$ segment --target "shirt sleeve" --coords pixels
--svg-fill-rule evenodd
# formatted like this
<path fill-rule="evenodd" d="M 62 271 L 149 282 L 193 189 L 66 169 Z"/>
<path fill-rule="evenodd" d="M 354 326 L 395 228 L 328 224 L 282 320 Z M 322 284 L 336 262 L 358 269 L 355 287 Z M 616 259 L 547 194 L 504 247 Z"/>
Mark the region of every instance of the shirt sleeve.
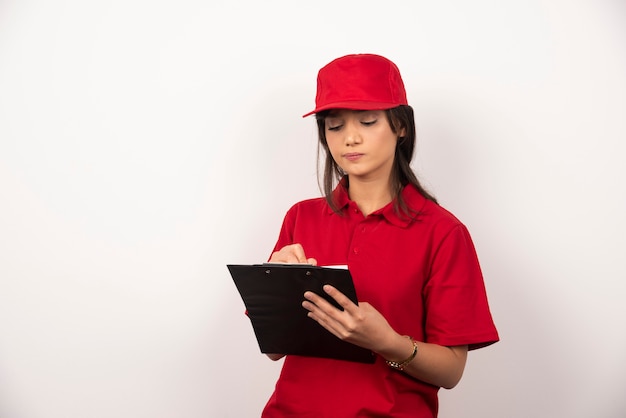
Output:
<path fill-rule="evenodd" d="M 424 297 L 426 318 L 425 323 L 425 333 L 427 342 L 448 346 L 468 345 L 470 350 L 487 346 L 498 341 L 499 337 L 491 315 L 482 274 L 474 245 L 467 229 L 463 224 L 458 224 L 443 236 L 433 255 L 431 272 L 424 289 Z"/>

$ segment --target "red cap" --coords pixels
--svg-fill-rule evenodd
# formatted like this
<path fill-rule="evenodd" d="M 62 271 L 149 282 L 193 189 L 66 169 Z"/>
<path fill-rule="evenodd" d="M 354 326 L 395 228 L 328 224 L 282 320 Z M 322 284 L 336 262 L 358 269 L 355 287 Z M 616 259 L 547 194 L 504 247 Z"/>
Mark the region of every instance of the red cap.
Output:
<path fill-rule="evenodd" d="M 391 61 L 381 56 L 372 54 L 352 54 L 335 59 L 319 70 L 317 80 L 316 109 L 302 116 L 304 117 L 327 109 L 378 110 L 382 110 L 408 104 L 404 85 L 398 67 Z"/>

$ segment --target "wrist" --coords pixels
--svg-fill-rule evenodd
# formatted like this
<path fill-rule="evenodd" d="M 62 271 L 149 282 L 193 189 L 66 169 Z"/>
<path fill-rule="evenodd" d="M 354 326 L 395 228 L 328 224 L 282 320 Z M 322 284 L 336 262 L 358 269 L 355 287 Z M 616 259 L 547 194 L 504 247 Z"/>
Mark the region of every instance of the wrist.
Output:
<path fill-rule="evenodd" d="M 383 356 L 387 365 L 392 368 L 398 370 L 402 371 L 413 361 L 417 354 L 418 348 L 417 342 L 412 337 L 408 336 L 403 336 L 403 340 L 410 342 L 410 350 L 407 354 L 402 357 L 399 355 L 392 355 L 388 357 Z M 407 353 L 406 348 L 407 344 L 408 343 L 404 342 L 402 352 Z"/>

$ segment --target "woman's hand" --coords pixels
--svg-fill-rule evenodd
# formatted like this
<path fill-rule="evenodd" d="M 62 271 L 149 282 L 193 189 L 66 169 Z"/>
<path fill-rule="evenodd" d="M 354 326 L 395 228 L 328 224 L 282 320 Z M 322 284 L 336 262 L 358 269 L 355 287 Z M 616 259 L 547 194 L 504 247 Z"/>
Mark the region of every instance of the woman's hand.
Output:
<path fill-rule="evenodd" d="M 306 300 L 301 305 L 309 311 L 308 316 L 315 320 L 326 329 L 340 339 L 373 351 L 388 360 L 399 361 L 408 358 L 414 349 L 411 341 L 398 333 L 392 328 L 384 317 L 369 303 L 361 302 L 357 305 L 335 288 L 329 285 L 325 285 L 323 290 L 335 300 L 344 310 L 338 309 L 323 298 L 313 292 L 305 292 L 304 296 Z M 466 362 L 468 346 L 458 346 L 448 347 L 430 343 L 417 342 L 418 346 L 417 356 L 405 367 L 404 372 L 422 381 L 449 389 L 455 386 L 461 378 Z"/>
<path fill-rule="evenodd" d="M 320 296 L 310 291 L 304 294 L 305 300 L 301 305 L 309 311 L 308 316 L 315 320 L 326 329 L 340 339 L 376 352 L 384 351 L 386 347 L 398 335 L 391 327 L 383 316 L 369 303 L 361 302 L 357 305 L 337 289 L 330 285 L 325 285 L 323 290 L 335 300 L 344 310 L 338 309 Z"/>
<path fill-rule="evenodd" d="M 284 247 L 278 251 L 273 253 L 270 258 L 269 262 L 281 263 L 288 264 L 293 264 L 302 263 L 306 264 L 317 265 L 317 260 L 314 258 L 307 258 L 305 254 L 304 250 L 301 244 L 295 243 L 297 244 L 288 245 Z"/>

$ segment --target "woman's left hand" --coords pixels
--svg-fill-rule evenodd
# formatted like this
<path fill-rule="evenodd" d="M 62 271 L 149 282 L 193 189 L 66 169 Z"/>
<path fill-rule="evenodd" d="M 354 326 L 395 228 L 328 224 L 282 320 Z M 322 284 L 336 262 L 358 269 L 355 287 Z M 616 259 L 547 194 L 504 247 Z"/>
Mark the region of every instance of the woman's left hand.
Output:
<path fill-rule="evenodd" d="M 343 340 L 376 352 L 381 351 L 397 334 L 391 327 L 385 318 L 372 306 L 366 302 L 359 302 L 359 305 L 354 304 L 349 298 L 331 285 L 325 285 L 323 290 L 335 300 L 344 310 L 340 310 L 318 295 L 309 291 L 305 292 L 302 306 L 309 311 L 308 316 L 316 321 L 334 335 Z"/>
<path fill-rule="evenodd" d="M 357 305 L 335 288 L 329 285 L 325 285 L 323 290 L 335 300 L 344 310 L 340 310 L 318 295 L 313 292 L 305 292 L 304 296 L 306 300 L 301 305 L 309 311 L 308 316 L 315 320 L 331 333 L 343 340 L 373 351 L 384 358 L 394 360 L 406 359 L 411 353 L 414 343 L 394 330 L 380 312 L 368 303 L 361 302 Z M 431 343 L 419 342 L 419 355 L 405 368 L 404 372 L 422 381 L 449 389 L 455 386 L 461 378 L 466 362 L 468 347 L 464 346 L 447 347 Z"/>

